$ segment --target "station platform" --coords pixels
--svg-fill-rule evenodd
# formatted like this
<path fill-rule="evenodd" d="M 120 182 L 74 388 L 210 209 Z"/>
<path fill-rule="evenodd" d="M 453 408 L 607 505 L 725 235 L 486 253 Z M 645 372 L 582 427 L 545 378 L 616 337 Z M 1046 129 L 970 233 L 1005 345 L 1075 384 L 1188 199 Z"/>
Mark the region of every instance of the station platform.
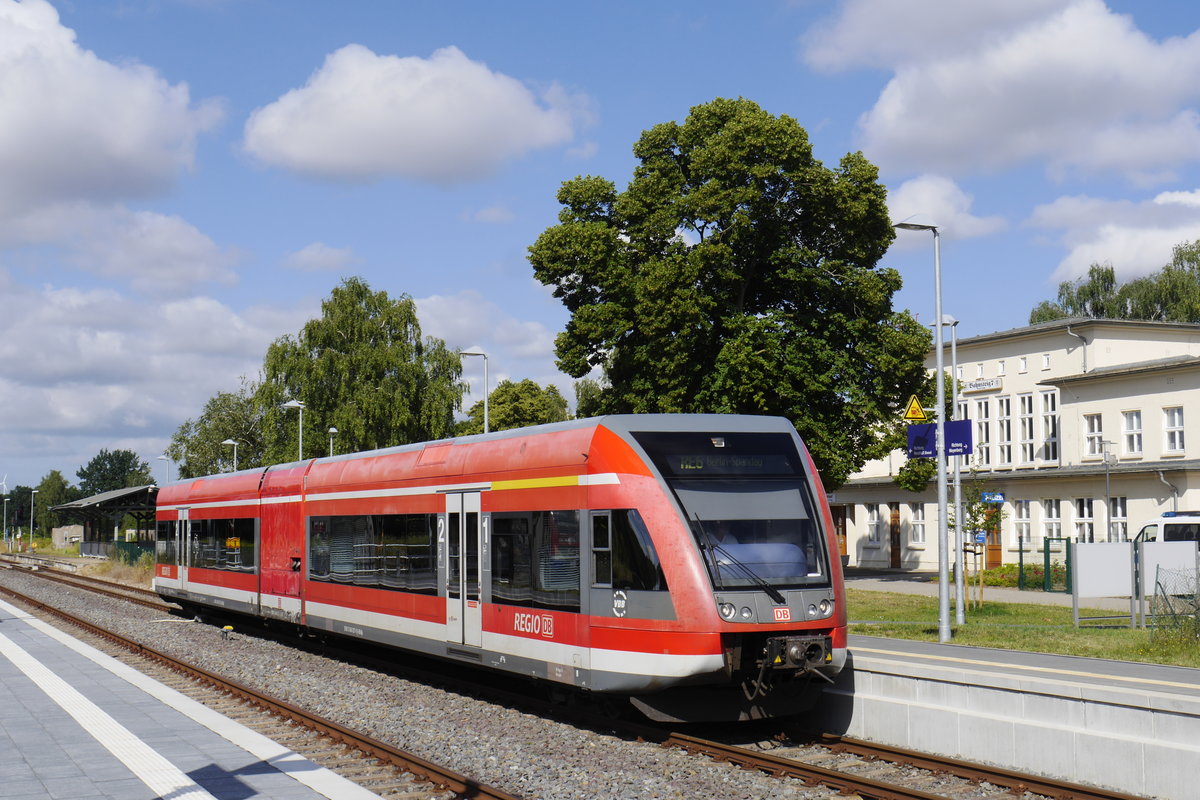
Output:
<path fill-rule="evenodd" d="M 112 798 L 116 800 L 209 800 L 341 798 L 363 800 L 379 796 L 166 686 L 11 605 L 0 600 L 0 752 L 0 798 Z"/>

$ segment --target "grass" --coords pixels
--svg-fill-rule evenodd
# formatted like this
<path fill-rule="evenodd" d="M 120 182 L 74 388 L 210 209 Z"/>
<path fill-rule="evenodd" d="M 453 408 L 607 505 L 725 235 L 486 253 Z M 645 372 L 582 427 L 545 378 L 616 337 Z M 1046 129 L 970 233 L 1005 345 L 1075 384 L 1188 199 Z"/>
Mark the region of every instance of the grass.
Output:
<path fill-rule="evenodd" d="M 966 624 L 952 627 L 954 644 L 1191 667 L 1200 667 L 1200 641 L 1193 632 L 1160 631 L 1089 626 L 1076 628 L 1071 607 L 985 602 L 981 606 L 966 609 Z M 936 597 L 859 590 L 847 588 L 847 600 L 851 633 L 883 637 L 938 642 L 938 610 Z M 1101 616 L 1109 612 L 1081 609 L 1081 617 Z"/>

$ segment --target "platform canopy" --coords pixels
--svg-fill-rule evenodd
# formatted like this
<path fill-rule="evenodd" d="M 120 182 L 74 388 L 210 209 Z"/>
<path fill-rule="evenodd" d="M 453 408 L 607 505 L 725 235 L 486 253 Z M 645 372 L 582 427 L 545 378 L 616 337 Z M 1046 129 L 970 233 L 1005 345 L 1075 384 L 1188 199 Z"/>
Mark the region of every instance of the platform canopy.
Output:
<path fill-rule="evenodd" d="M 113 490 L 52 507 L 48 510 L 61 514 L 71 521 L 82 523 L 84 527 L 84 541 L 112 541 L 117 527 L 126 516 L 132 517 L 137 523 L 138 539 L 143 540 L 143 531 L 148 535 L 144 538 L 153 538 L 157 485 L 152 484 Z"/>

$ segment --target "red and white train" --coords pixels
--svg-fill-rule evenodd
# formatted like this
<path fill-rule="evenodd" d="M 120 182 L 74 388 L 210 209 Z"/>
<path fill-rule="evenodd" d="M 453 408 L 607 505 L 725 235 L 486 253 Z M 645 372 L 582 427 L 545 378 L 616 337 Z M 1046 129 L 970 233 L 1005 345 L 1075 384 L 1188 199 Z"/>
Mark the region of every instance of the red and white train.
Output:
<path fill-rule="evenodd" d="M 829 509 L 811 458 L 787 419 L 728 415 L 633 415 L 602 417 L 325 458 L 175 482 L 158 491 L 156 591 L 186 607 L 212 607 L 295 624 L 310 633 L 346 636 L 628 698 L 651 718 L 687 721 L 754 718 L 798 713 L 808 707 L 847 659 L 845 595 Z"/>

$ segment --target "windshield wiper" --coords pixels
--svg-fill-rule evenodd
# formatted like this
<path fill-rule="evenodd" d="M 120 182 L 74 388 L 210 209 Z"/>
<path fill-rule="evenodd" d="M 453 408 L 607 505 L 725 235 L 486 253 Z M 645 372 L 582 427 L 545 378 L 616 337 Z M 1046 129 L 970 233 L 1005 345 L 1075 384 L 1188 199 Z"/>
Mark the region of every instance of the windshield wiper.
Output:
<path fill-rule="evenodd" d="M 717 588 L 724 589 L 724 584 L 719 577 L 722 563 L 730 564 L 737 567 L 753 582 L 760 588 L 778 605 L 786 605 L 787 601 L 782 593 L 743 562 L 734 556 L 722 546 L 714 542 L 708 533 L 698 515 L 694 515 L 697 523 L 707 542 L 707 549 L 714 553 L 722 555 L 727 561 L 723 562 L 714 557 L 712 561 L 716 581 L 720 584 Z"/>

